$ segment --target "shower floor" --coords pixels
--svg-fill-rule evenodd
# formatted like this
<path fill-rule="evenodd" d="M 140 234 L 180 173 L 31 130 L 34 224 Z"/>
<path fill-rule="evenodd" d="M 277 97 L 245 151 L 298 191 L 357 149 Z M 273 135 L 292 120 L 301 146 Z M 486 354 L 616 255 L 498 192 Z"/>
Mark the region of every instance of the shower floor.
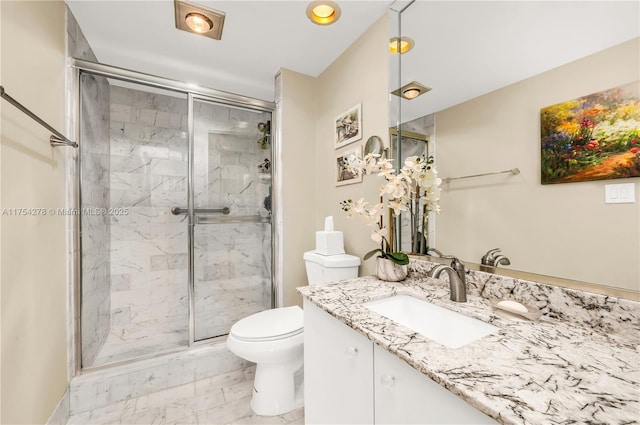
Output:
<path fill-rule="evenodd" d="M 304 407 L 283 415 L 270 417 L 255 415 L 250 409 L 250 405 L 255 365 L 242 370 L 238 370 L 198 381 L 115 403 L 109 405 L 73 415 L 68 420 L 67 425 L 137 424 L 277 424 L 304 424 Z"/>

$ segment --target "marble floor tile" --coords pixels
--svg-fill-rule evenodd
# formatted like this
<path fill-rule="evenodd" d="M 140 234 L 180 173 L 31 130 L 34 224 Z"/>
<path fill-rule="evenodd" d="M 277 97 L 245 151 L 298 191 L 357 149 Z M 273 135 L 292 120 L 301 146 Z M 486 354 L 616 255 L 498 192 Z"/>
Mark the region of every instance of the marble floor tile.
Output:
<path fill-rule="evenodd" d="M 110 424 L 137 425 L 157 424 L 162 425 L 184 425 L 269 424 L 304 424 L 304 407 L 282 415 L 269 417 L 256 415 L 250 410 L 251 392 L 256 367 L 252 366 L 149 394 L 132 398 L 89 411 L 72 415 L 66 425 L 106 425 Z"/>

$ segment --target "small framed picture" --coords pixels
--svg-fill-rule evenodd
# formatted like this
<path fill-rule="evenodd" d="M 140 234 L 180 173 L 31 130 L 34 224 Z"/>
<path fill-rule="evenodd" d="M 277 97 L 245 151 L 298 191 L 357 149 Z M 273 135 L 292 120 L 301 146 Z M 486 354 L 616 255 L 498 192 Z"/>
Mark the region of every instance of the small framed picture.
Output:
<path fill-rule="evenodd" d="M 340 153 L 336 156 L 335 166 L 336 172 L 336 186 L 340 186 L 350 184 L 362 182 L 362 174 L 357 175 L 347 169 L 344 165 L 358 158 L 362 159 L 362 147 L 360 147 Z"/>
<path fill-rule="evenodd" d="M 335 147 L 336 149 L 358 140 L 362 138 L 362 107 L 360 103 L 339 114 L 335 119 L 334 135 Z"/>

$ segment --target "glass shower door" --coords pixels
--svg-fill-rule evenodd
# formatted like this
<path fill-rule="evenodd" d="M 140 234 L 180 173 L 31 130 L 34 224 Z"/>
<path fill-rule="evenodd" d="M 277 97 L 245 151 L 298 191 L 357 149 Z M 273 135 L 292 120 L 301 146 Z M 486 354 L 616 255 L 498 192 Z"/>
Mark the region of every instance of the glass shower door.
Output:
<path fill-rule="evenodd" d="M 193 266 L 192 327 L 195 341 L 226 335 L 233 324 L 244 317 L 271 307 L 272 293 L 271 268 L 271 144 L 270 130 L 271 113 L 233 108 L 196 98 L 193 102 L 192 217 L 192 258 Z"/>
<path fill-rule="evenodd" d="M 81 316 L 82 365 L 85 369 L 175 350 L 188 345 L 188 229 L 186 216 L 170 214 L 172 206 L 186 202 L 188 161 L 187 117 L 188 111 L 187 96 L 167 90 L 153 89 L 143 85 L 82 73 L 80 77 L 81 110 L 80 131 L 81 249 L 82 253 Z"/>

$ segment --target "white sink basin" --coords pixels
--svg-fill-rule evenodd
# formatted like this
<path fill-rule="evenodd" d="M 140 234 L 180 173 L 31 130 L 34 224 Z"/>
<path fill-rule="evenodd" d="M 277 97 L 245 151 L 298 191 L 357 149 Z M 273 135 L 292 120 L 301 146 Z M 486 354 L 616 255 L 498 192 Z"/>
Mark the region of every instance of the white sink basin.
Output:
<path fill-rule="evenodd" d="M 406 295 L 397 295 L 365 303 L 361 305 L 424 336 L 450 348 L 458 348 L 496 332 L 499 328 L 484 322 L 438 306 L 423 300 Z"/>

